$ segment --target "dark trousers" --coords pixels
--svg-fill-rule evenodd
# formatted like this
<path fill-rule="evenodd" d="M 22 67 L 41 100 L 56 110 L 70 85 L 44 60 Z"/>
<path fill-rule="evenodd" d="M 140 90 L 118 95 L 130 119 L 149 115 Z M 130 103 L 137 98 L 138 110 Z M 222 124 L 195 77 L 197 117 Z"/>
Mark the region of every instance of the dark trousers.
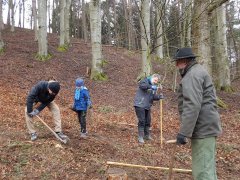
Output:
<path fill-rule="evenodd" d="M 138 119 L 138 129 L 144 131 L 145 131 L 145 135 L 146 135 L 146 131 L 149 131 L 149 129 L 151 125 L 151 114 L 150 109 L 148 110 L 143 108 L 137 107 L 135 107 L 135 111 Z"/>
<path fill-rule="evenodd" d="M 82 110 L 78 110 L 80 111 L 77 111 L 79 121 L 81 129 L 82 134 L 83 133 L 86 133 L 86 117 L 87 111 Z"/>

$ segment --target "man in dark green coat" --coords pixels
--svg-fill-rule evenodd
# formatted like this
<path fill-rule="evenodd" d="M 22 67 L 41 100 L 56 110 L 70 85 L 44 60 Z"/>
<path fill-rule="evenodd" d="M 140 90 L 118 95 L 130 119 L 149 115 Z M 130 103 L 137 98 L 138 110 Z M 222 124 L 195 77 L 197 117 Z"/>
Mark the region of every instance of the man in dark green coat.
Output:
<path fill-rule="evenodd" d="M 181 75 L 182 79 L 179 85 L 178 94 L 178 107 L 180 118 L 180 128 L 179 132 L 177 136 L 177 143 L 182 145 L 187 143 L 186 138 L 191 138 L 192 160 L 192 168 L 193 176 L 195 180 L 217 180 L 215 161 L 216 137 L 220 135 L 222 131 L 220 123 L 220 119 L 219 114 L 217 110 L 217 105 L 216 94 L 214 86 L 210 76 L 205 68 L 196 62 L 195 58 L 197 57 L 193 53 L 191 48 L 180 48 L 177 52 L 174 58 L 177 67 Z"/>

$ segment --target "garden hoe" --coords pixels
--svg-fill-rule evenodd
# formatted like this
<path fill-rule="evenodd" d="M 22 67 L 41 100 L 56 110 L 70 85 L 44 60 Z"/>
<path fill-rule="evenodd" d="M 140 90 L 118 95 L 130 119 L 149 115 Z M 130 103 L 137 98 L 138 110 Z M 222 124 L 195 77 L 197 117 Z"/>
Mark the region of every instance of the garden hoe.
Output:
<path fill-rule="evenodd" d="M 51 131 L 58 140 L 65 144 L 68 142 L 69 138 L 65 138 L 63 139 L 58 136 L 56 132 L 51 129 L 44 121 L 45 120 L 42 120 L 37 114 L 36 116 L 50 131 Z"/>

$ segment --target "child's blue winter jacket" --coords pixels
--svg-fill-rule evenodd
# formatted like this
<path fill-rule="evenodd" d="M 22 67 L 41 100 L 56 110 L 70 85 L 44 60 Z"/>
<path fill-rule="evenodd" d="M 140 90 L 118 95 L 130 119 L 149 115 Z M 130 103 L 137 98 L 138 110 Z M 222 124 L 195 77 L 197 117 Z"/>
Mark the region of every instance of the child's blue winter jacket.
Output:
<path fill-rule="evenodd" d="M 88 107 L 92 105 L 88 89 L 84 86 L 80 86 L 82 87 L 77 87 L 75 90 L 74 100 L 74 104 L 73 108 L 78 111 L 79 110 L 87 110 Z"/>

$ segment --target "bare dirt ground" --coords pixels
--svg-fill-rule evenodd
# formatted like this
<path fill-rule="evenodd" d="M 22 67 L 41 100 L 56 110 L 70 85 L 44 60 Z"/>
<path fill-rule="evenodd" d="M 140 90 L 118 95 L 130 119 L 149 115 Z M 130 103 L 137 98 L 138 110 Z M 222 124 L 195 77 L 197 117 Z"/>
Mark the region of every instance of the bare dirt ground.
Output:
<path fill-rule="evenodd" d="M 89 112 L 87 126 L 89 134 L 88 139 L 79 139 L 79 125 L 76 114 L 69 109 L 73 99 L 74 82 L 77 77 L 86 75 L 86 68 L 91 66 L 91 45 L 78 39 L 73 39 L 68 52 L 57 52 L 58 40 L 57 35 L 49 34 L 48 39 L 48 45 L 49 51 L 53 56 L 50 61 L 42 62 L 35 60 L 37 49 L 37 42 L 34 42 L 34 31 L 17 29 L 14 33 L 7 30 L 3 31 L 3 38 L 6 45 L 5 52 L 0 55 L 0 133 L 0 172 L 1 179 L 106 179 L 107 170 L 113 166 L 107 167 L 106 162 L 111 161 L 152 166 L 169 167 L 173 146 L 172 144 L 160 144 L 159 115 L 159 102 L 152 107 L 152 133 L 155 140 L 142 146 L 137 143 L 137 123 L 133 106 L 133 100 L 137 86 L 136 80 L 140 67 L 140 57 L 138 53 L 115 47 L 103 47 L 104 58 L 108 63 L 103 67 L 110 80 L 104 82 L 95 82 L 86 77 L 86 85 L 90 90 L 93 103 L 93 110 Z M 65 145 L 58 142 L 48 129 L 37 119 L 34 120 L 39 137 L 37 141 L 31 142 L 25 124 L 24 111 L 27 94 L 32 86 L 40 80 L 47 80 L 53 77 L 61 82 L 61 91 L 56 101 L 61 110 L 63 131 L 70 137 L 69 143 Z M 234 81 L 233 85 L 236 91 L 230 94 L 218 91 L 218 96 L 228 104 L 228 109 L 220 109 L 223 131 L 223 135 L 217 139 L 217 172 L 219 180 L 228 179 L 235 180 L 239 179 L 240 163 L 240 122 L 240 112 L 239 108 L 240 96 L 240 81 Z M 163 135 L 166 140 L 174 139 L 178 131 L 177 97 L 175 93 L 171 91 L 172 77 L 168 74 L 163 91 L 166 98 L 163 102 Z M 120 167 L 127 172 L 129 179 L 167 179 L 169 172 L 162 170 L 141 169 L 126 167 Z M 177 147 L 174 163 L 174 168 L 191 169 L 191 158 L 190 143 L 185 146 Z M 50 114 L 46 108 L 39 116 L 54 128 Z M 192 179 L 191 174 L 181 173 L 174 173 L 174 179 L 185 180 Z M 161 65 L 155 62 L 155 71 L 159 73 Z"/>

